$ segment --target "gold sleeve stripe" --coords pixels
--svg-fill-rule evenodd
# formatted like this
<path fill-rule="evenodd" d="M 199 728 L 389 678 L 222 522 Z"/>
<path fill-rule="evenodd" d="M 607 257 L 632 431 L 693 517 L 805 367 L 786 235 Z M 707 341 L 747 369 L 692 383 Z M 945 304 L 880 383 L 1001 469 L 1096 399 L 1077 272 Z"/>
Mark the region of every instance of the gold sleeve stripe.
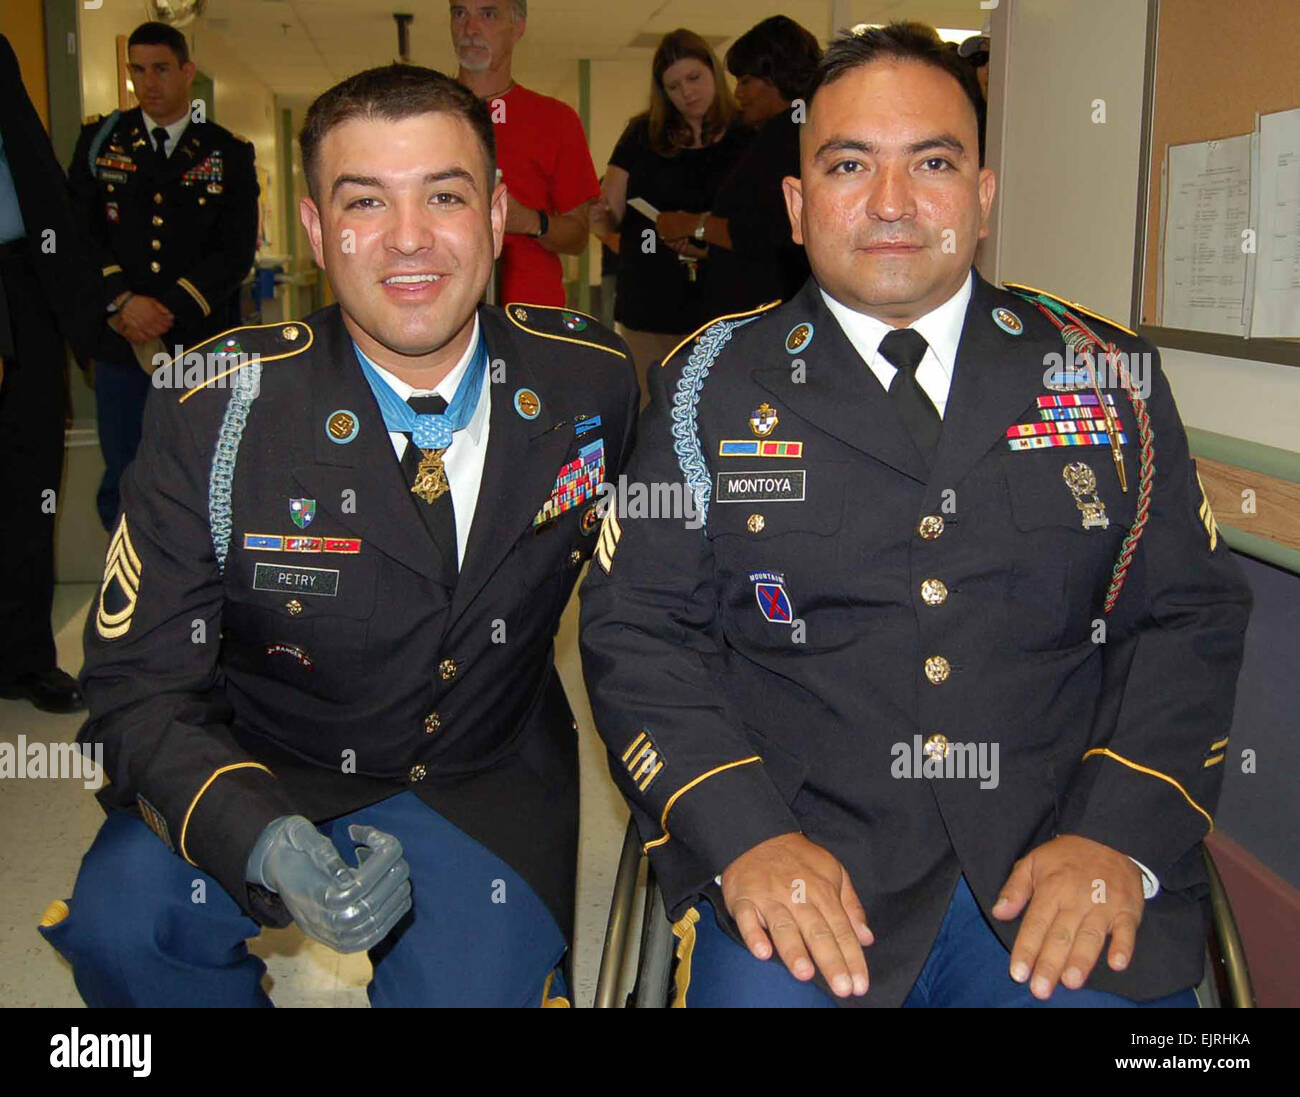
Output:
<path fill-rule="evenodd" d="M 670 1008 L 687 1008 L 687 993 L 690 985 L 693 950 L 696 942 L 696 925 L 700 917 L 696 907 L 690 907 L 681 919 L 672 926 L 672 931 L 679 941 L 676 951 L 677 964 L 674 979 L 675 994 Z"/>
<path fill-rule="evenodd" d="M 718 322 L 740 318 L 758 314 L 778 306 L 782 301 L 773 301 L 759 306 L 753 309 L 717 317 L 708 321 L 682 340 L 666 355 L 660 360 L 660 365 L 664 366 L 685 346 L 696 338 L 709 327 Z"/>
<path fill-rule="evenodd" d="M 101 272 L 103 277 L 108 277 L 116 273 L 120 273 L 124 270 L 121 265 L 114 264 L 103 267 Z"/>
<path fill-rule="evenodd" d="M 611 505 L 601 526 L 595 551 L 597 562 L 608 575 L 612 566 L 612 559 L 622 534 L 622 530 L 617 518 L 615 507 Z"/>
<path fill-rule="evenodd" d="M 1225 737 L 1211 744 L 1210 749 L 1211 752 L 1222 750 L 1227 744 L 1229 742 L 1230 736 L 1225 736 Z"/>
<path fill-rule="evenodd" d="M 1202 497 L 1201 503 L 1198 509 L 1198 514 L 1206 529 L 1211 551 L 1215 550 L 1217 546 L 1218 532 L 1217 525 L 1207 493 L 1198 469 L 1196 474 Z"/>
<path fill-rule="evenodd" d="M 187 852 L 186 843 L 187 830 L 193 813 L 199 801 L 206 791 L 219 776 L 232 771 L 244 768 L 254 768 L 262 770 L 274 776 L 271 770 L 266 766 L 260 763 L 250 761 L 227 765 L 219 768 L 212 773 L 197 792 L 187 810 L 182 823 L 179 847 L 180 853 L 187 862 L 198 867 Z"/>
<path fill-rule="evenodd" d="M 666 843 L 671 837 L 667 825 L 668 815 L 677 800 L 684 794 L 711 777 L 730 769 L 756 762 L 761 762 L 761 756 L 755 755 L 718 766 L 696 777 L 673 793 L 666 803 L 661 816 L 661 828 L 664 833 L 658 838 L 643 845 L 643 853 L 647 853 L 651 849 Z"/>
<path fill-rule="evenodd" d="M 650 784 L 664 766 L 663 760 L 659 760 L 651 771 L 639 785 L 638 787 L 641 792 L 645 792 Z"/>
<path fill-rule="evenodd" d="M 211 314 L 211 307 L 202 293 L 186 278 L 179 278 L 177 281 L 178 286 L 184 290 L 198 304 L 202 311 L 203 316 L 206 317 Z"/>
<path fill-rule="evenodd" d="M 551 971 L 548 975 L 542 993 L 541 1008 L 571 1008 L 571 1003 L 567 998 L 560 996 L 550 997 L 550 991 L 554 978 L 555 972 Z"/>
<path fill-rule="evenodd" d="M 646 733 L 643 731 L 637 735 L 620 759 L 626 764 L 633 750 L 646 738 Z"/>
<path fill-rule="evenodd" d="M 1164 781 L 1179 791 L 1190 806 L 1205 818 L 1212 832 L 1215 825 L 1210 814 L 1193 800 L 1181 783 L 1172 777 L 1157 770 L 1136 763 L 1108 749 L 1095 748 L 1088 751 L 1082 756 L 1081 761 L 1094 756 L 1108 757 L 1134 770 Z"/>
<path fill-rule="evenodd" d="M 108 549 L 96 614 L 96 631 L 103 640 L 114 640 L 128 633 L 137 606 L 143 566 L 131 542 L 126 514 L 123 513 Z M 113 612 L 107 611 L 105 603 L 108 592 L 115 584 L 123 600 L 122 608 Z"/>
<path fill-rule="evenodd" d="M 1213 766 L 1223 762 L 1226 756 L 1225 754 L 1220 753 L 1206 760 L 1203 764 L 1203 768 L 1210 768 Z"/>
<path fill-rule="evenodd" d="M 65 900 L 54 900 L 46 909 L 38 923 L 40 927 L 47 928 L 53 927 L 67 918 L 70 914 L 70 909 Z"/>

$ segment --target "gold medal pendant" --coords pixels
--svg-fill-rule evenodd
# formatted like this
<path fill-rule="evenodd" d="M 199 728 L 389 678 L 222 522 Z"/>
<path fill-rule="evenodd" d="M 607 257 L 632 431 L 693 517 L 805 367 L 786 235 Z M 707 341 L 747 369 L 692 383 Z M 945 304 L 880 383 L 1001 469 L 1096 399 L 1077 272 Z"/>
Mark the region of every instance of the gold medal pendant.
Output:
<path fill-rule="evenodd" d="M 449 491 L 449 483 L 446 476 L 443 460 L 444 449 L 431 450 L 423 449 L 422 454 L 411 491 L 425 502 L 431 504 Z"/>

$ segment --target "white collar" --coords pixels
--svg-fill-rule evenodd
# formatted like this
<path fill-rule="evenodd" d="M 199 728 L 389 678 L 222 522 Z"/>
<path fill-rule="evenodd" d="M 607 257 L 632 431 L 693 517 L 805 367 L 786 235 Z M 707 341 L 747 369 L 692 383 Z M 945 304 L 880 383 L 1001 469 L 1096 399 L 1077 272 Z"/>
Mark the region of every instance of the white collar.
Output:
<path fill-rule="evenodd" d="M 190 122 L 190 116 L 188 111 L 171 124 L 163 127 L 167 132 L 168 138 L 166 149 L 166 154 L 169 158 L 179 146 L 180 138 Z M 141 112 L 146 131 L 150 139 L 150 145 L 154 144 L 152 131 L 161 124 L 151 118 L 141 107 Z"/>
<path fill-rule="evenodd" d="M 956 293 L 941 305 L 917 319 L 911 326 L 923 336 L 947 378 L 951 379 L 966 313 L 973 292 L 973 274 L 968 273 L 967 279 Z M 832 297 L 822 288 L 820 292 L 827 306 L 868 366 L 874 369 L 880 343 L 893 327 L 883 321 L 850 308 Z"/>
<path fill-rule="evenodd" d="M 433 390 L 414 388 L 376 363 L 357 348 L 379 375 L 404 402 L 412 396 L 439 395 L 450 405 L 460 382 L 467 370 L 477 347 L 480 336 L 479 316 L 475 313 L 474 326 L 468 346 L 456 365 Z M 473 417 L 466 428 L 475 444 L 480 442 L 484 425 L 487 418 L 487 402 L 480 398 Z"/>

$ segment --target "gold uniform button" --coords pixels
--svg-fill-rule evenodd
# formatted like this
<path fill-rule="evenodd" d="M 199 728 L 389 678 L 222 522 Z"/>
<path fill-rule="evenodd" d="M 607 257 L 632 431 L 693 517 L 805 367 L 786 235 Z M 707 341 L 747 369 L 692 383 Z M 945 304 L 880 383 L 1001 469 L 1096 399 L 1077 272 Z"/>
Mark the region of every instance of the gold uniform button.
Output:
<path fill-rule="evenodd" d="M 206 197 L 198 197 L 198 203 L 200 206 L 205 205 L 206 201 Z"/>
<path fill-rule="evenodd" d="M 161 250 L 162 244 L 161 240 L 155 238 L 150 241 L 152 250 L 158 251 Z"/>
<path fill-rule="evenodd" d="M 152 199 L 155 204 L 161 205 L 163 201 L 163 197 L 160 192 L 156 192 Z"/>
<path fill-rule="evenodd" d="M 426 733 L 431 734 L 436 733 L 441 727 L 441 716 L 435 711 L 424 718 L 424 729 Z"/>
<path fill-rule="evenodd" d="M 577 549 L 573 549 L 569 555 L 569 561 L 572 566 L 578 566 L 582 561 L 583 557 L 581 551 Z"/>
<path fill-rule="evenodd" d="M 945 524 L 941 516 L 929 515 L 922 519 L 918 527 L 918 533 L 924 540 L 933 540 L 937 538 L 944 532 Z"/>
<path fill-rule="evenodd" d="M 300 333 L 298 327 L 294 325 L 288 325 L 282 329 L 281 335 L 284 340 L 292 342 L 297 340 Z"/>
<path fill-rule="evenodd" d="M 938 733 L 934 733 L 927 738 L 923 747 L 923 752 L 927 758 L 946 758 L 949 750 L 949 742 L 945 735 Z"/>
<path fill-rule="evenodd" d="M 748 530 L 754 534 L 760 533 L 765 527 L 765 517 L 761 514 L 753 514 L 748 517 L 747 526 Z"/>
<path fill-rule="evenodd" d="M 423 780 L 427 773 L 427 767 L 422 763 L 417 763 L 410 767 L 408 776 L 411 782 L 418 782 Z"/>
<path fill-rule="evenodd" d="M 150 262 L 150 270 L 154 273 L 159 273 L 161 269 L 161 264 L 155 260 Z"/>
<path fill-rule="evenodd" d="M 948 596 L 948 589 L 942 581 L 934 578 L 928 578 L 922 582 L 920 589 L 922 599 L 927 606 L 939 606 L 945 602 Z"/>
<path fill-rule="evenodd" d="M 296 599 L 292 599 L 285 603 L 285 608 L 291 616 L 299 616 L 303 611 L 303 607 L 300 601 Z"/>
<path fill-rule="evenodd" d="M 933 684 L 941 684 L 949 678 L 951 671 L 951 666 L 948 660 L 941 656 L 931 656 L 925 660 L 924 668 L 927 679 Z"/>
<path fill-rule="evenodd" d="M 115 192 L 115 185 L 110 183 L 106 188 L 107 192 L 111 193 Z"/>
<path fill-rule="evenodd" d="M 154 227 L 158 227 L 164 225 L 164 219 L 158 215 L 153 215 L 151 218 L 151 223 Z"/>
<path fill-rule="evenodd" d="M 443 681 L 451 681 L 456 677 L 459 668 L 456 662 L 451 659 L 445 659 L 439 665 L 439 675 Z"/>

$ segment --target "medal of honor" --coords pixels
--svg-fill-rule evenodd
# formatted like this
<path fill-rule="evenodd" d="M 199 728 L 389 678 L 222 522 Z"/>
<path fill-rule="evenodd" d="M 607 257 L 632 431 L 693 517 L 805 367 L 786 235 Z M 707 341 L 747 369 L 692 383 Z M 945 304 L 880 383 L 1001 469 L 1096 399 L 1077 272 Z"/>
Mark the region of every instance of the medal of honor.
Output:
<path fill-rule="evenodd" d="M 411 492 L 430 505 L 449 491 L 449 483 L 446 476 L 443 460 L 444 449 L 423 449 Z"/>

